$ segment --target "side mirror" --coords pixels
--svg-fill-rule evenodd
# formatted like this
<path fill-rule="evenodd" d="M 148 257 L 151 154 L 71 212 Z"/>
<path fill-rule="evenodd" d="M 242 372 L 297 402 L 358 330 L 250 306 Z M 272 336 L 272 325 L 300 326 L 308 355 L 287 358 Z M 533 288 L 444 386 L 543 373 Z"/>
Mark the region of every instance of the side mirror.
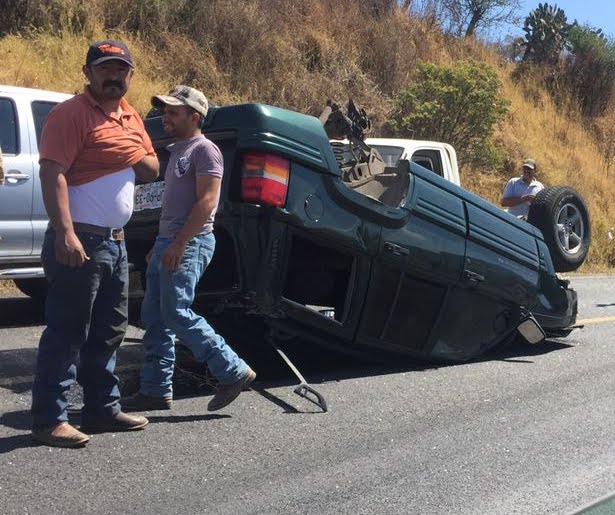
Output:
<path fill-rule="evenodd" d="M 541 342 L 546 338 L 546 334 L 534 317 L 530 315 L 529 317 L 524 319 L 518 326 L 517 329 L 520 335 L 525 339 L 527 343 L 532 344 L 537 344 Z"/>

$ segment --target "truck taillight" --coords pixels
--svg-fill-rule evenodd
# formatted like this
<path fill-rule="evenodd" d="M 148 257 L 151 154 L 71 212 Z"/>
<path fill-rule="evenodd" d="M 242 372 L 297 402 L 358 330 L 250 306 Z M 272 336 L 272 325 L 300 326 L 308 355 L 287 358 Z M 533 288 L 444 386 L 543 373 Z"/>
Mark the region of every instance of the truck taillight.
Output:
<path fill-rule="evenodd" d="M 288 160 L 273 154 L 262 152 L 250 152 L 244 154 L 241 181 L 241 199 L 245 202 L 259 204 L 263 204 L 280 207 L 285 205 L 290 171 L 290 164 Z"/>

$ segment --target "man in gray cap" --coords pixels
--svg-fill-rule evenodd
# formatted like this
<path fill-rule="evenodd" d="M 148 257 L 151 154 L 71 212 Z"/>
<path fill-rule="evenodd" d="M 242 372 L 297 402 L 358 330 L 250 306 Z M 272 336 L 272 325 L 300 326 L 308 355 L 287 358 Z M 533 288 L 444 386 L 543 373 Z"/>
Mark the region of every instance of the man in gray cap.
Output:
<path fill-rule="evenodd" d="M 221 409 L 232 402 L 256 377 L 255 373 L 212 328 L 203 317 L 195 313 L 191 308 L 194 298 L 196 285 L 213 257 L 215 242 L 213 231 L 214 216 L 218 205 L 223 171 L 223 159 L 219 148 L 202 134 L 201 128 L 208 109 L 207 99 L 202 92 L 187 86 L 177 86 L 167 95 L 160 95 L 152 97 L 152 106 L 164 110 L 163 125 L 165 132 L 177 140 L 169 146 L 170 154 L 166 170 L 158 237 L 147 258 L 146 289 L 141 315 L 145 330 L 143 338 L 145 361 L 141 371 L 140 392 L 123 400 L 123 407 L 135 410 L 170 409 L 172 404 L 172 381 L 175 358 L 175 337 L 180 338 L 199 362 L 206 364 L 213 375 L 218 379 L 220 386 L 207 407 L 211 411 Z"/>
<path fill-rule="evenodd" d="M 523 161 L 522 168 L 522 176 L 510 179 L 504 189 L 501 201 L 501 205 L 508 208 L 508 212 L 519 217 L 527 217 L 529 212 L 529 208 L 535 197 L 544 187 L 536 178 L 537 166 L 535 160 L 527 158 Z"/>

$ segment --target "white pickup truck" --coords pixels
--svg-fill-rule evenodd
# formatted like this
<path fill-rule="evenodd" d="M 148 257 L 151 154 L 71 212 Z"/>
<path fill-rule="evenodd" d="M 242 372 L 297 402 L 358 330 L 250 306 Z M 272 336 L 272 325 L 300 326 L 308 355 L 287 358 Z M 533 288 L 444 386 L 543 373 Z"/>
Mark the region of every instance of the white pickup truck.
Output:
<path fill-rule="evenodd" d="M 366 138 L 365 143 L 379 152 L 387 167 L 395 167 L 400 159 L 412 161 L 450 181 L 459 186 L 460 180 L 456 152 L 450 144 L 431 141 L 388 138 Z"/>

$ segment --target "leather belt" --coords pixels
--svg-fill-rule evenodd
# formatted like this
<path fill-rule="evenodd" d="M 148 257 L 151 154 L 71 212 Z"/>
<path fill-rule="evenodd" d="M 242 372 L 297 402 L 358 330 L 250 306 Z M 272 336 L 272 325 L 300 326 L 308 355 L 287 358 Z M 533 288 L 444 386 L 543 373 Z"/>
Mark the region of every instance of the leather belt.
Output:
<path fill-rule="evenodd" d="M 97 235 L 103 236 L 108 239 L 120 241 L 124 240 L 124 232 L 123 228 L 111 228 L 98 226 L 96 225 L 78 222 L 73 222 L 73 227 L 76 232 L 84 232 Z"/>

